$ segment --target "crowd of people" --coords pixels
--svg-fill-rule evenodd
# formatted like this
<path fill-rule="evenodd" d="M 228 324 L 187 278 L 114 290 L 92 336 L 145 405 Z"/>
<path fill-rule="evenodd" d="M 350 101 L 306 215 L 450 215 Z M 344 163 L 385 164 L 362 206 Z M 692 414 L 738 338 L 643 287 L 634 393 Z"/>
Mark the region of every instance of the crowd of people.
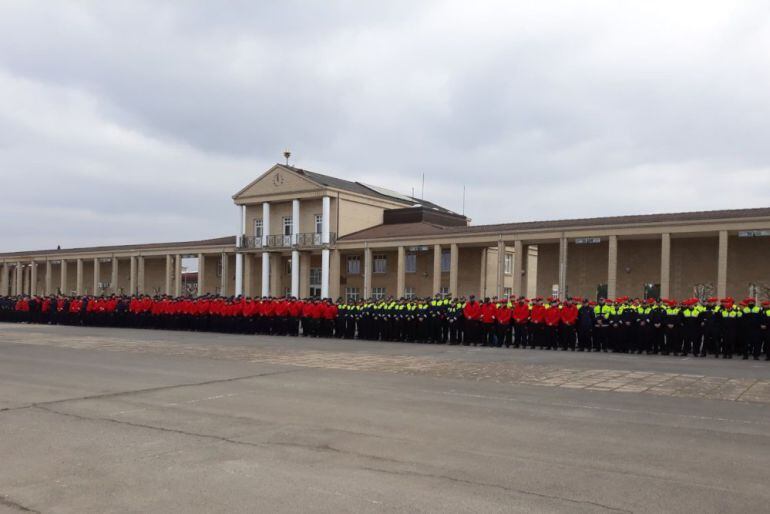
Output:
<path fill-rule="evenodd" d="M 487 298 L 480 301 L 474 297 L 450 299 L 439 296 L 419 299 L 391 298 L 334 302 L 330 299 L 260 298 L 205 296 L 195 298 L 162 296 L 36 296 L 0 297 L 0 322 L 126 327 L 250 334 L 284 335 L 424 343 L 583 351 L 705 356 L 732 358 L 736 356 L 770 359 L 770 302 L 747 298 L 740 302 L 730 298 L 689 299 L 680 301 L 668 299 L 600 299 L 596 302 L 574 297 L 561 302 L 557 298 L 509 299 Z"/>

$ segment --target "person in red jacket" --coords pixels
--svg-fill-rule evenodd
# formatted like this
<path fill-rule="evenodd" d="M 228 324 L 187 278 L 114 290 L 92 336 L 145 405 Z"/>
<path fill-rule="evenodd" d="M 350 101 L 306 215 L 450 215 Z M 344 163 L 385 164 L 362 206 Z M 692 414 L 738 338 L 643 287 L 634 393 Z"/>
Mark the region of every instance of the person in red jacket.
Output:
<path fill-rule="evenodd" d="M 476 300 L 474 295 L 471 295 L 463 310 L 465 332 L 465 336 L 463 341 L 463 345 L 467 346 L 471 343 L 475 346 L 479 341 L 481 306 Z"/>
<path fill-rule="evenodd" d="M 514 348 L 525 348 L 528 343 L 528 328 L 530 313 L 530 304 L 524 297 L 520 296 L 515 305 L 512 312 L 514 335 Z"/>
<path fill-rule="evenodd" d="M 326 300 L 323 305 L 322 322 L 322 331 L 323 337 L 332 337 L 334 329 L 334 321 L 338 314 L 338 309 L 336 305 L 330 301 Z"/>
<path fill-rule="evenodd" d="M 561 306 L 557 299 L 551 298 L 545 309 L 544 319 L 545 321 L 545 333 L 544 337 L 545 341 L 546 349 L 558 350 L 559 334 L 559 329 L 561 321 Z"/>
<path fill-rule="evenodd" d="M 512 311 L 510 302 L 506 299 L 498 304 L 496 316 L 497 324 L 497 346 L 499 347 L 503 345 L 507 348 L 511 346 L 511 325 Z"/>
<path fill-rule="evenodd" d="M 578 314 L 578 309 L 572 300 L 567 300 L 562 307 L 561 312 L 561 347 L 564 352 L 568 347 L 571 351 L 575 351 L 576 339 L 576 326 Z"/>
<path fill-rule="evenodd" d="M 531 349 L 539 345 L 542 349 L 544 345 L 543 337 L 545 321 L 545 313 L 546 309 L 544 305 L 541 297 L 536 297 L 533 302 L 530 313 L 530 319 L 528 327 L 529 338 L 529 342 Z"/>
<path fill-rule="evenodd" d="M 490 298 L 486 297 L 481 307 L 481 316 L 480 316 L 482 331 L 482 346 L 494 346 L 496 324 L 496 311 L 497 311 L 495 303 L 490 301 Z"/>

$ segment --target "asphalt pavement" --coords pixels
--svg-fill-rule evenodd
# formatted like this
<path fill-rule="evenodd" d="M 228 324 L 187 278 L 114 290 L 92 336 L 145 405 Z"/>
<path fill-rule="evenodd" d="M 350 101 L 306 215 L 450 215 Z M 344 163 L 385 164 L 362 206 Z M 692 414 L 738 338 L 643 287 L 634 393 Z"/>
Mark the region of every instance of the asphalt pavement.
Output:
<path fill-rule="evenodd" d="M 326 513 L 407 512 L 768 512 L 770 503 L 770 362 L 539 351 L 274 337 L 0 324 L 0 512 L 322 512 Z"/>

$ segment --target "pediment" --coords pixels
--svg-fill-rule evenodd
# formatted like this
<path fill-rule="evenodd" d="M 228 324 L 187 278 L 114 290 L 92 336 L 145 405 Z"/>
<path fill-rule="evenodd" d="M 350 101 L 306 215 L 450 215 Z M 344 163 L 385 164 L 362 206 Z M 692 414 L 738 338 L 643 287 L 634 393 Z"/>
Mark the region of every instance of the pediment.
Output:
<path fill-rule="evenodd" d="M 305 192 L 324 188 L 321 185 L 305 177 L 286 167 L 277 164 L 270 169 L 233 196 L 236 201 L 241 198 L 249 198 L 279 194 L 285 194 L 295 192 Z"/>

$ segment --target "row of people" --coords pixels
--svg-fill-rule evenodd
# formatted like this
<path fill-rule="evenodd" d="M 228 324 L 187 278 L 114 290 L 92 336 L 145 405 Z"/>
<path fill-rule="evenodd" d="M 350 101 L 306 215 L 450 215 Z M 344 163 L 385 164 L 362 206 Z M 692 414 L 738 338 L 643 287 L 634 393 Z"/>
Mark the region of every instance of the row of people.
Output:
<path fill-rule="evenodd" d="M 229 298 L 206 296 L 195 298 L 137 296 L 69 297 L 0 297 L 0 321 L 210 331 L 252 334 L 293 335 L 391 341 L 593 351 L 704 356 L 758 358 L 763 354 L 770 361 L 770 302 L 757 303 L 752 297 L 737 303 L 731 298 L 710 298 L 702 302 L 694 298 L 682 301 L 622 298 L 592 302 L 582 298 L 572 298 L 562 301 L 552 298 L 485 299 L 479 302 L 475 297 L 454 299 L 441 298 L 360 300 L 351 302 L 315 299 L 275 298 Z"/>

